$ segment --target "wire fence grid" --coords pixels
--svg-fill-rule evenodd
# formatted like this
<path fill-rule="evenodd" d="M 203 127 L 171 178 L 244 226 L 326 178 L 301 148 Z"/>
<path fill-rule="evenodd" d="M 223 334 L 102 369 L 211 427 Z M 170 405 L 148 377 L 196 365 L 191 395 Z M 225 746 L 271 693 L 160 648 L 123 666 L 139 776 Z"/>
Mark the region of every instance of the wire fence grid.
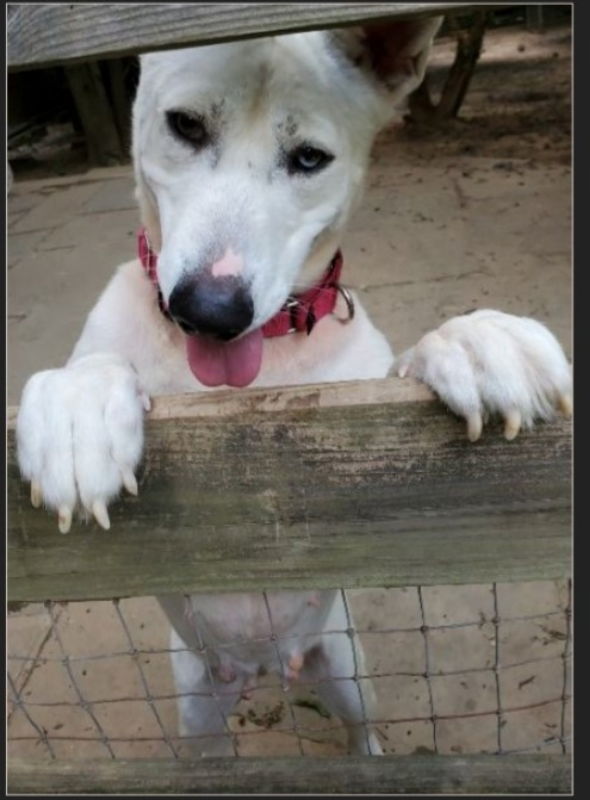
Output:
<path fill-rule="evenodd" d="M 179 697 L 195 695 L 213 698 L 223 725 L 222 736 L 235 755 L 338 754 L 346 751 L 345 727 L 319 701 L 316 691 L 322 682 L 352 681 L 358 689 L 363 715 L 360 725 L 366 738 L 374 731 L 385 753 L 493 753 L 504 755 L 535 751 L 569 753 L 571 736 L 571 584 L 562 583 L 562 602 L 544 613 L 512 615 L 505 602 L 500 609 L 498 585 L 467 587 L 467 604 L 470 590 L 486 602 L 462 609 L 456 604 L 445 616 L 437 606 L 436 587 L 410 587 L 406 589 L 342 591 L 347 628 L 323 631 L 320 638 L 346 635 L 363 646 L 365 664 L 354 654 L 354 674 L 291 682 L 278 645 L 288 638 L 297 639 L 303 652 L 306 636 L 318 638 L 317 632 L 289 637 L 276 633 L 271 608 L 264 592 L 270 634 L 248 642 L 275 649 L 281 675 L 260 674 L 255 685 L 225 691 L 222 698 L 214 688 L 213 678 L 219 667 L 219 654 L 234 648 L 237 641 L 222 642 L 212 650 L 198 634 L 198 648 L 178 648 L 200 655 L 213 688 L 205 692 L 179 693 L 172 679 L 166 627 L 151 598 L 94 603 L 44 604 L 8 614 L 8 754 L 56 758 L 87 757 L 145 757 L 182 758 L 192 754 L 188 746 L 200 737 L 180 734 L 176 706 Z M 41 633 L 35 652 L 18 652 L 19 630 L 31 628 Z M 377 701 L 371 715 L 363 705 L 367 681 L 373 684 Z M 394 626 L 396 600 L 404 599 L 403 625 Z M 446 587 L 447 598 L 464 587 Z"/>

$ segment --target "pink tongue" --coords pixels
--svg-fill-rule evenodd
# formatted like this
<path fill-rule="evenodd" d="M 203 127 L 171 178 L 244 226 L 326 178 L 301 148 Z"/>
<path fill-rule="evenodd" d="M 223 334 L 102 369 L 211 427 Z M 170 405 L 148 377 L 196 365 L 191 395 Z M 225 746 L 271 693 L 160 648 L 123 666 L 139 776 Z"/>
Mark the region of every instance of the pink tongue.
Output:
<path fill-rule="evenodd" d="M 237 387 L 248 386 L 256 377 L 261 367 L 263 343 L 262 329 L 258 329 L 238 339 L 228 342 L 220 342 L 195 335 L 186 337 L 186 346 L 189 365 L 196 378 L 203 384 L 207 386 L 227 385 Z"/>

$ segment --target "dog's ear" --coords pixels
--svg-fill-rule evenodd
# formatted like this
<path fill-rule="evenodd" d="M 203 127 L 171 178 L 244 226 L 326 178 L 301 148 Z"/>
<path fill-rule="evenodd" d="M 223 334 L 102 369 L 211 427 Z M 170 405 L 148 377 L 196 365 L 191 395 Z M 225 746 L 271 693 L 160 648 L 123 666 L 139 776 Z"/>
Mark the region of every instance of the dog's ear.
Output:
<path fill-rule="evenodd" d="M 443 16 L 400 21 L 384 21 L 332 32 L 330 36 L 332 42 L 358 68 L 371 72 L 398 100 L 418 87 L 424 77 L 428 56 L 433 40 L 441 25 Z"/>

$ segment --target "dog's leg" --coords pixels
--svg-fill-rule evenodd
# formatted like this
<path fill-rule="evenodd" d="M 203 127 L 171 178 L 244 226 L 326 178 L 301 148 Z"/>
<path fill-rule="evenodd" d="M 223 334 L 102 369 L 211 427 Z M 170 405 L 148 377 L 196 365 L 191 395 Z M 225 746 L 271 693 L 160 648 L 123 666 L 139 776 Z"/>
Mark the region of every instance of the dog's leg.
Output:
<path fill-rule="evenodd" d="M 229 756 L 235 753 L 232 738 L 227 723 L 228 716 L 239 699 L 244 681 L 243 677 L 235 677 L 232 681 L 224 682 L 209 673 L 206 662 L 190 649 L 172 628 L 170 641 L 172 666 L 178 695 L 177 702 L 179 718 L 179 729 L 181 737 L 193 737 L 183 742 L 186 752 L 192 756 Z"/>
<path fill-rule="evenodd" d="M 232 675 L 233 670 L 220 669 L 220 664 L 208 664 L 198 653 L 203 643 L 202 632 L 198 631 L 186 597 L 182 595 L 162 595 L 157 598 L 171 625 L 170 647 L 172 667 L 178 696 L 177 700 L 180 735 L 188 737 L 199 737 L 185 740 L 185 748 L 191 756 L 214 755 L 231 755 L 235 752 L 226 721 L 234 706 L 239 701 L 245 677 Z"/>
<path fill-rule="evenodd" d="M 37 373 L 30 378 L 24 390 L 17 420 L 18 459 L 22 475 L 31 482 L 31 502 L 36 508 L 43 504 L 57 512 L 59 529 L 63 533 L 69 532 L 76 507 L 95 518 L 103 528 L 110 528 L 107 506 L 123 485 L 132 494 L 139 492 L 134 472 L 141 456 L 143 441 L 143 413 L 149 406 L 149 401 L 134 370 L 125 358 L 111 352 L 89 354 L 70 363 L 66 367 Z"/>
<path fill-rule="evenodd" d="M 348 633 L 348 618 L 341 593 L 338 593 L 325 624 L 325 631 L 339 631 L 325 634 L 322 638 L 321 644 L 307 654 L 304 669 L 301 675 L 302 683 L 317 683 L 316 689 L 319 696 L 330 712 L 341 719 L 346 724 L 350 752 L 362 754 L 382 755 L 382 750 L 375 732 L 366 724 L 375 718 L 376 700 L 372 683 L 369 679 L 356 680 L 357 676 L 365 674 L 363 650 L 357 635 Z"/>
<path fill-rule="evenodd" d="M 169 358 L 157 350 L 162 336 L 162 316 L 153 303 L 152 288 L 137 262 L 129 262 L 118 270 L 92 311 L 70 358 L 62 368 L 45 370 L 32 375 L 24 388 L 16 426 L 19 464 L 23 477 L 31 482 L 31 502 L 36 507 L 43 506 L 57 512 L 59 529 L 63 534 L 69 530 L 77 509 L 83 517 L 93 515 L 102 527 L 109 528 L 108 506 L 123 486 L 132 494 L 138 493 L 135 471 L 141 457 L 143 442 L 143 416 L 150 404 L 148 394 L 154 391 L 145 384 L 154 364 L 166 364 Z"/>

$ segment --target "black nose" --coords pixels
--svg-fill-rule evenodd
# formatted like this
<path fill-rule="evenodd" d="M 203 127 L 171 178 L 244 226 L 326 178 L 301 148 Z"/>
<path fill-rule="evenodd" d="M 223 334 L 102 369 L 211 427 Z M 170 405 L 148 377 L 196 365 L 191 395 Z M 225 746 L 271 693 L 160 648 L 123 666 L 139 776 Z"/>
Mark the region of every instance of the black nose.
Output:
<path fill-rule="evenodd" d="M 170 296 L 168 311 L 187 334 L 199 333 L 209 335 L 222 340 L 229 340 L 237 336 L 251 324 L 253 317 L 253 302 L 248 289 L 241 279 L 233 275 L 214 277 L 209 271 L 203 271 L 181 281 L 175 288 Z"/>

